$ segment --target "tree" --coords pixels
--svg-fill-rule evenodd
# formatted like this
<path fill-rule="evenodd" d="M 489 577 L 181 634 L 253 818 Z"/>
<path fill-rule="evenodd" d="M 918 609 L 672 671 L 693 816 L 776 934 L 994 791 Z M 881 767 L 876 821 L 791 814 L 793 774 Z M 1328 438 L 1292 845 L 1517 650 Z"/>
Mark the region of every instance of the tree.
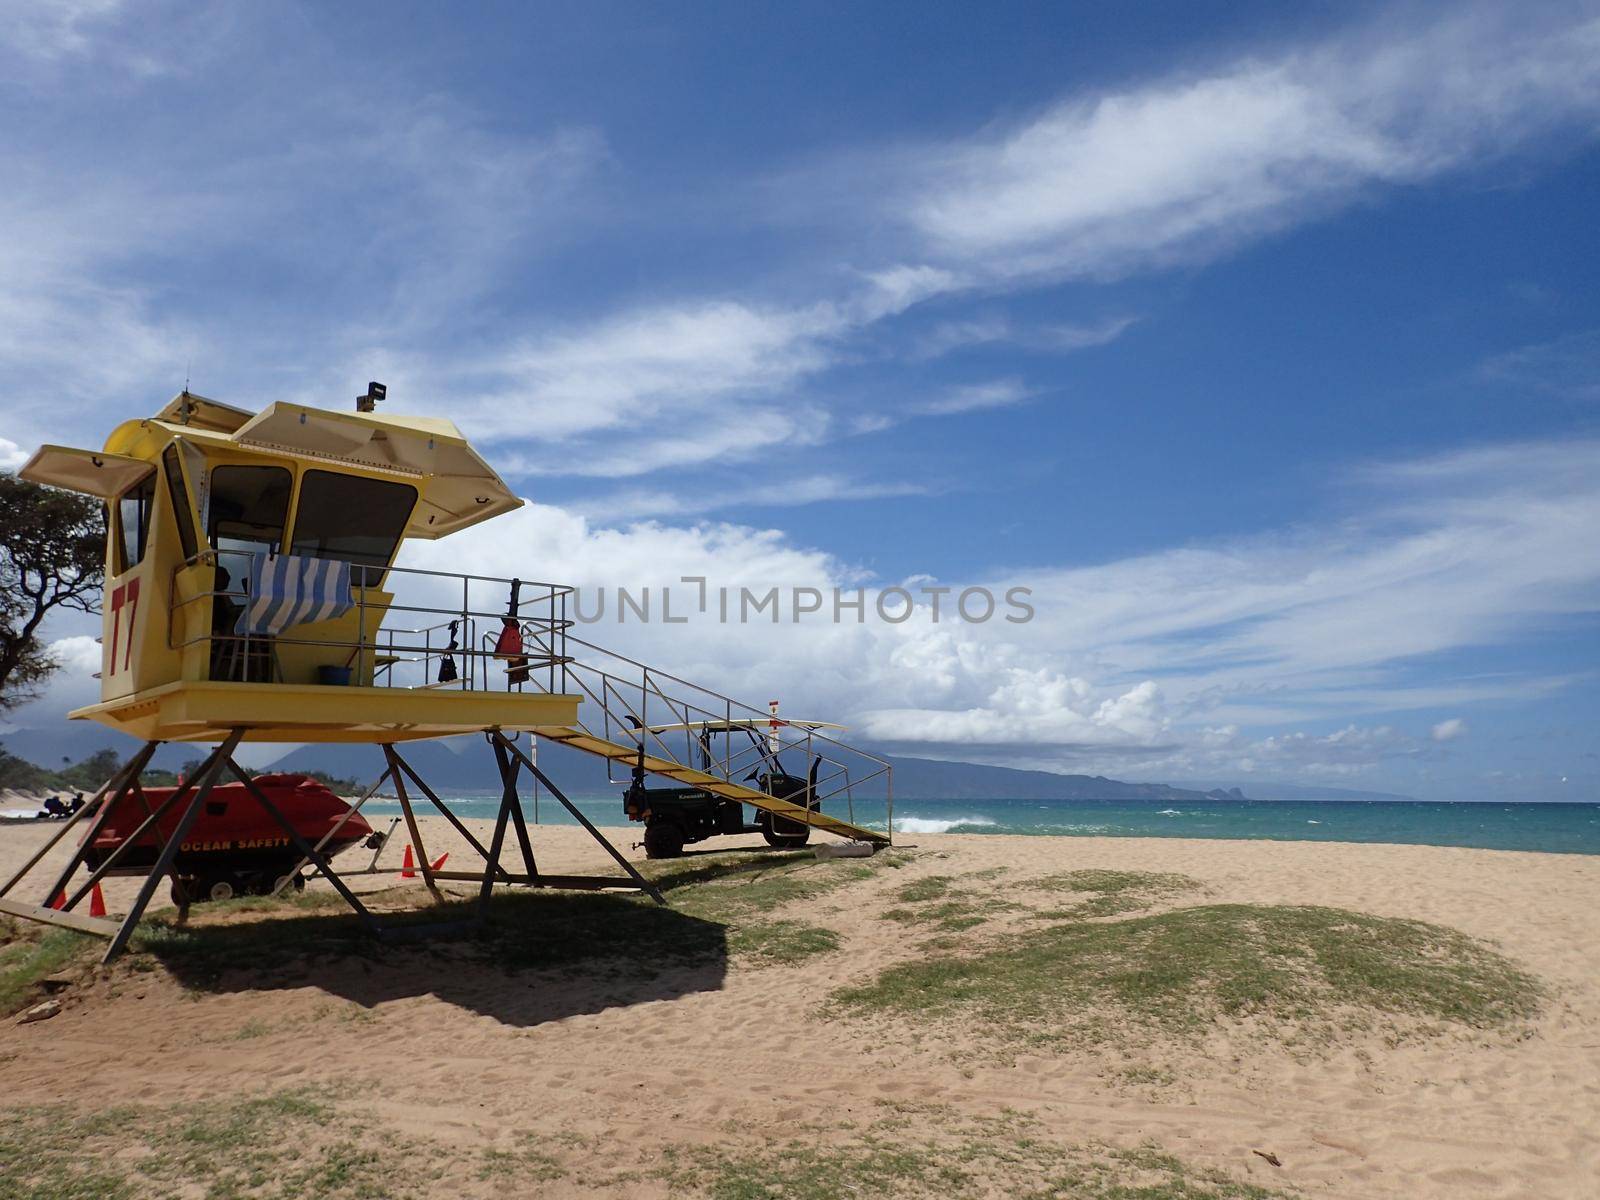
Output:
<path fill-rule="evenodd" d="M 78 763 L 65 768 L 57 774 L 59 781 L 65 786 L 78 790 L 96 790 L 109 779 L 122 765 L 122 757 L 115 749 L 102 748 Z"/>
<path fill-rule="evenodd" d="M 88 497 L 24 481 L 11 474 L 0 473 L 0 713 L 34 696 L 40 684 L 60 665 L 37 635 L 46 617 L 58 608 L 98 613 L 106 536 L 102 506 Z"/>
<path fill-rule="evenodd" d="M 0 745 L 0 788 L 34 792 L 45 790 L 55 784 L 53 773 L 13 754 L 4 747 Z"/>

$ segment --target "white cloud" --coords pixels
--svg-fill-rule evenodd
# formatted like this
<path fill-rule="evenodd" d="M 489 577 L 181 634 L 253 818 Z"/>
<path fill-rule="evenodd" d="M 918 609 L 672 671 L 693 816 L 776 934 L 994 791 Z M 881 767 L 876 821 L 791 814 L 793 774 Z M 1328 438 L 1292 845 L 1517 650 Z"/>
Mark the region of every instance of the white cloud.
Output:
<path fill-rule="evenodd" d="M 855 413 L 841 424 L 852 435 L 877 433 L 916 418 L 949 416 L 1018 406 L 1036 398 L 1040 393 L 1018 378 L 1006 378 L 942 388 L 927 396 L 906 401 L 891 409 Z"/>
<path fill-rule="evenodd" d="M 886 743 L 996 746 L 1019 745 L 1101 753 L 1124 746 L 1153 747 L 1167 736 L 1170 724 L 1164 710 L 1160 688 L 1147 680 L 1119 694 L 1106 695 L 1083 678 L 1066 676 L 1046 668 L 1004 667 L 995 672 L 994 686 L 978 706 L 957 710 L 930 708 L 877 709 L 862 717 L 862 730 L 869 738 Z M 911 665 L 912 655 L 898 654 L 894 663 L 903 668 Z M 945 675 L 946 687 L 953 689 L 956 679 Z"/>
<path fill-rule="evenodd" d="M 1076 569 L 1021 571 L 947 585 L 1030 586 L 1037 617 L 1030 623 L 963 624 L 951 618 L 954 594 L 944 596 L 941 622 L 931 622 L 928 596 L 911 622 L 831 621 L 831 609 L 800 622 L 725 624 L 695 613 L 687 626 L 596 624 L 580 632 L 736 697 L 782 696 L 793 712 L 845 720 L 868 737 L 926 753 L 1025 760 L 1037 766 L 1118 768 L 1174 775 L 1249 769 L 1277 774 L 1354 773 L 1385 762 L 1416 758 L 1442 734 L 1402 719 L 1407 710 L 1550 695 L 1564 678 L 1473 672 L 1463 654 L 1550 631 L 1553 623 L 1600 610 L 1600 560 L 1571 553 L 1581 529 L 1600 527 L 1600 481 L 1583 467 L 1600 455 L 1600 444 L 1568 441 L 1485 449 L 1357 472 L 1355 478 L 1372 493 L 1365 512 L 1341 522 L 1209 547 L 1188 547 Z M 877 589 L 892 583 L 770 531 L 719 523 L 678 530 L 648 523 L 606 530 L 559 509 L 535 506 L 454 539 L 407 551 L 413 564 L 507 576 L 531 573 L 591 589 L 675 586 L 674 613 L 685 613 L 683 575 L 706 575 L 712 588 L 867 587 L 869 615 Z M 912 592 L 940 580 L 900 580 Z M 1294 728 L 1338 721 L 1331 733 Z"/>
<path fill-rule="evenodd" d="M 945 394 L 914 403 L 907 410 L 915 414 L 933 416 L 951 415 L 1017 405 L 1031 398 L 1034 394 L 1020 379 L 1003 379 L 949 389 Z"/>
<path fill-rule="evenodd" d="M 12 0 L 0 7 L 0 33 L 9 47 L 26 55 L 46 60 L 86 54 L 90 50 L 94 35 L 106 26 L 123 8 L 122 0 Z"/>
<path fill-rule="evenodd" d="M 1146 756 L 1138 762 L 1147 769 L 1176 777 L 1215 773 L 1269 779 L 1302 778 L 1310 781 L 1367 774 L 1398 760 L 1417 760 L 1424 752 L 1414 737 L 1390 725 L 1357 725 L 1352 723 L 1325 734 L 1294 731 L 1262 737 L 1247 735 L 1234 725 L 1207 727 L 1183 737 L 1182 744 Z"/>
<path fill-rule="evenodd" d="M 1035 352 L 1068 353 L 1109 344 L 1137 322 L 1137 317 L 1122 316 L 1085 324 L 1020 324 L 1005 315 L 990 313 L 959 320 L 942 321 L 928 333 L 916 338 L 911 352 L 915 358 L 931 359 L 968 347 L 1004 343 Z"/>
<path fill-rule="evenodd" d="M 16 471 L 25 463 L 30 455 L 30 451 L 24 449 L 15 442 L 0 436 L 0 470 L 9 471 Z"/>
<path fill-rule="evenodd" d="M 1070 98 L 1016 128 L 908 153 L 894 164 L 906 186 L 889 189 L 890 202 L 923 240 L 931 260 L 994 280 L 1039 275 L 1104 276 L 1216 255 L 1240 243 L 1351 202 L 1372 186 L 1413 183 L 1514 151 L 1567 122 L 1591 123 L 1600 106 L 1600 22 L 1590 14 L 1573 17 L 1476 7 L 1407 35 L 1395 36 L 1392 26 L 1350 34 L 1323 45 L 1248 59 L 1198 76 L 1182 75 L 1118 92 Z"/>
<path fill-rule="evenodd" d="M 500 394 L 472 405 L 478 426 L 494 437 L 532 433 L 552 440 L 651 420 L 667 412 L 704 412 L 726 401 L 722 414 L 732 419 L 751 397 L 777 394 L 828 361 L 822 343 L 848 329 L 847 317 L 829 304 L 800 309 L 765 309 L 726 300 L 691 306 L 667 306 L 626 314 L 577 333 L 532 339 L 508 351 L 496 368 L 506 381 Z"/>
<path fill-rule="evenodd" d="M 1432 726 L 1431 733 L 1432 739 L 1437 742 L 1446 742 L 1455 740 L 1465 735 L 1468 727 L 1464 719 L 1457 717 L 1440 722 Z"/>
<path fill-rule="evenodd" d="M 102 668 L 102 649 L 96 637 L 86 634 L 75 634 L 52 639 L 46 648 L 58 664 L 58 669 L 41 685 L 36 699 L 7 714 L 7 724 L 21 727 L 60 720 L 64 712 L 97 702 L 100 698 L 100 682 L 94 677 Z M 81 625 L 95 619 L 75 615 L 71 623 Z"/>
<path fill-rule="evenodd" d="M 1583 402 L 1600 402 L 1600 331 L 1592 329 L 1548 342 L 1526 347 L 1491 358 L 1480 368 L 1479 375 L 1489 381 L 1510 387 L 1521 393 L 1535 392 Z"/>
<path fill-rule="evenodd" d="M 741 487 L 709 487 L 687 491 L 631 490 L 610 493 L 594 501 L 568 504 L 567 509 L 602 525 L 646 517 L 684 516 L 754 507 L 787 507 L 833 501 L 926 495 L 930 489 L 923 484 L 859 480 L 832 474 L 816 474 L 785 478 L 770 478 Z"/>

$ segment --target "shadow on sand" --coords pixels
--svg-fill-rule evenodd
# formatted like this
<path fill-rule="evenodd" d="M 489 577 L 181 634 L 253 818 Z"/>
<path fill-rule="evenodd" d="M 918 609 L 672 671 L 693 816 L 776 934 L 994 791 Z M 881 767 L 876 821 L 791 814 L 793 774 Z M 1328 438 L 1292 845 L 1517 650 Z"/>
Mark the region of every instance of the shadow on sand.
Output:
<path fill-rule="evenodd" d="M 235 911 L 246 919 L 204 920 L 182 926 L 158 916 L 143 925 L 133 944 L 140 959 L 152 959 L 186 987 L 202 992 L 231 993 L 314 987 L 367 1007 L 425 994 L 515 1026 L 532 1026 L 566 1017 L 721 989 L 727 972 L 727 927 L 637 899 L 609 894 L 518 891 L 496 894 L 483 923 L 475 923 L 476 902 L 459 901 L 418 910 L 377 913 L 387 935 L 376 941 L 350 912 L 257 907 Z"/>

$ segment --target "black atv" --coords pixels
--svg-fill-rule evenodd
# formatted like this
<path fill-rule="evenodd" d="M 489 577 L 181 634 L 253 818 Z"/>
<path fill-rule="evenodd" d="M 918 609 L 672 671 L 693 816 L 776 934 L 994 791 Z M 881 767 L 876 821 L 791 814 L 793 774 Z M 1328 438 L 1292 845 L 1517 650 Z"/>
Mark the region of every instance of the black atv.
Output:
<path fill-rule="evenodd" d="M 812 829 L 802 822 L 757 809 L 754 823 L 746 823 L 743 802 L 692 786 L 648 787 L 645 778 L 643 747 L 623 801 L 628 820 L 645 823 L 644 846 L 648 858 L 677 858 L 686 846 L 718 835 L 761 834 L 770 846 L 791 849 L 806 846 Z M 709 723 L 700 733 L 701 769 L 711 772 L 710 734 L 748 732 L 761 762 L 742 781 L 767 794 L 813 810 L 816 806 L 816 784 L 821 758 L 813 756 L 805 779 L 786 772 L 778 758 L 747 724 Z"/>

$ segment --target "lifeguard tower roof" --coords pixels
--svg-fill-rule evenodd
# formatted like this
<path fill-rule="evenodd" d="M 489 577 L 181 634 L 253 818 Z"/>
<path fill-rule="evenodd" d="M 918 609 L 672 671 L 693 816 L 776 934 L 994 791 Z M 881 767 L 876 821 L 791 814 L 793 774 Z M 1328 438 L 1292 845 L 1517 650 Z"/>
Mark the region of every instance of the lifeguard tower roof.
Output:
<path fill-rule="evenodd" d="M 256 414 L 188 392 L 176 396 L 152 418 L 125 422 L 112 432 L 102 453 L 52 445 L 43 446 L 23 470 L 27 478 L 109 499 L 154 470 L 153 456 L 140 453 L 152 439 L 163 444 L 178 433 L 198 446 L 223 446 L 266 451 L 376 471 L 426 483 L 404 531 L 406 537 L 436 539 L 522 506 L 522 502 L 473 448 L 452 421 L 441 418 L 337 412 L 281 401 Z"/>

